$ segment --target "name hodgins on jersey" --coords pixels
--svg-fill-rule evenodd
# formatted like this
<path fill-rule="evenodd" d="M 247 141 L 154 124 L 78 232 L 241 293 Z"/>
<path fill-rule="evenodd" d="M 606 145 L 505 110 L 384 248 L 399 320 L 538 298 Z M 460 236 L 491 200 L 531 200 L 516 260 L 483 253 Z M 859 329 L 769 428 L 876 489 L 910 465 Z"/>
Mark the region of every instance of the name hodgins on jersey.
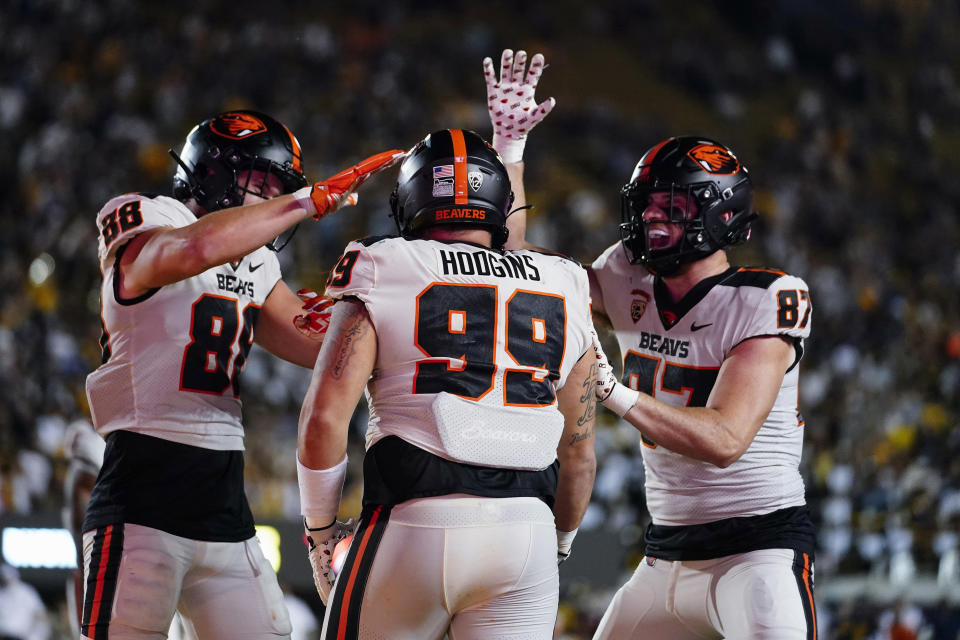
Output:
<path fill-rule="evenodd" d="M 675 339 L 641 331 L 638 347 L 663 354 L 667 354 L 671 356 L 686 358 L 689 353 L 689 341 Z"/>
<path fill-rule="evenodd" d="M 444 275 L 471 275 L 505 277 L 534 281 L 540 281 L 540 274 L 531 255 L 515 255 L 508 253 L 502 256 L 484 251 L 469 252 L 465 251 L 451 251 L 440 249 L 439 254 L 440 266 Z"/>

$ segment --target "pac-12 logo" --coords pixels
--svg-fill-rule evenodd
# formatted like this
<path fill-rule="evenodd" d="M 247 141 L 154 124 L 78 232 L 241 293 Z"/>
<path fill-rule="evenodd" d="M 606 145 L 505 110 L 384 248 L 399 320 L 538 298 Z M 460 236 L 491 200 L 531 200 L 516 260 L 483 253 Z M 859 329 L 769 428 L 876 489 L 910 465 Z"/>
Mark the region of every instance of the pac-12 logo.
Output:
<path fill-rule="evenodd" d="M 233 112 L 229 112 L 218 116 L 212 120 L 210 126 L 211 130 L 221 136 L 233 139 L 241 139 L 267 131 L 265 123 L 257 117 L 247 113 Z"/>
<path fill-rule="evenodd" d="M 636 297 L 632 300 L 630 310 L 631 318 L 635 324 L 641 319 L 645 312 L 650 299 L 650 294 L 640 289 L 635 289 L 630 293 Z"/>
<path fill-rule="evenodd" d="M 707 173 L 728 175 L 736 173 L 740 167 L 739 161 L 725 148 L 715 144 L 701 144 L 694 147 L 687 152 L 687 155 L 701 166 Z"/>
<path fill-rule="evenodd" d="M 483 173 L 480 171 L 470 171 L 468 174 L 468 183 L 472 189 L 476 192 L 482 187 L 484 179 Z"/>

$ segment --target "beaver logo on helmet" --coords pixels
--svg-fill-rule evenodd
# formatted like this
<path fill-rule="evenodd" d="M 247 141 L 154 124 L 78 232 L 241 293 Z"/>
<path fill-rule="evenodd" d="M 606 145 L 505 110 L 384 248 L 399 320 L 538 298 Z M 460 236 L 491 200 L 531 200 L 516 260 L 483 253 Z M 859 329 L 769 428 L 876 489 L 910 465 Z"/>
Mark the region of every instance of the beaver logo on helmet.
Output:
<path fill-rule="evenodd" d="M 730 175 L 735 173 L 740 169 L 740 164 L 736 157 L 731 154 L 729 150 L 721 146 L 714 144 L 701 144 L 694 147 L 688 151 L 688 156 L 700 165 L 704 171 L 714 174 Z"/>
<path fill-rule="evenodd" d="M 697 136 L 670 137 L 653 146 L 641 157 L 629 181 L 621 190 L 621 241 L 631 264 L 643 264 L 651 272 L 666 276 L 676 272 L 684 264 L 703 258 L 724 247 L 737 244 L 749 238 L 751 223 L 758 216 L 753 209 L 753 190 L 748 172 L 731 150 L 717 141 Z M 671 224 L 680 225 L 683 232 L 679 240 L 667 246 L 653 246 L 649 226 L 660 224 L 659 220 L 644 218 L 653 194 L 663 194 L 673 202 L 676 197 L 684 197 L 684 202 L 693 204 L 691 215 L 681 220 L 671 220 Z"/>
<path fill-rule="evenodd" d="M 233 139 L 242 139 L 247 137 L 265 132 L 267 128 L 266 124 L 259 118 L 249 113 L 235 112 L 227 112 L 216 117 L 210 122 L 210 127 L 213 132 L 221 136 Z"/>
<path fill-rule="evenodd" d="M 180 153 L 169 150 L 178 164 L 173 180 L 173 196 L 184 202 L 193 197 L 206 212 L 241 205 L 247 193 L 262 197 L 268 175 L 274 175 L 282 184 L 282 193 L 291 193 L 308 184 L 303 172 L 300 145 L 287 127 L 266 114 L 247 110 L 236 110 L 223 113 L 203 121 L 191 130 Z M 260 171 L 264 177 L 253 182 L 249 180 L 252 171 Z"/>

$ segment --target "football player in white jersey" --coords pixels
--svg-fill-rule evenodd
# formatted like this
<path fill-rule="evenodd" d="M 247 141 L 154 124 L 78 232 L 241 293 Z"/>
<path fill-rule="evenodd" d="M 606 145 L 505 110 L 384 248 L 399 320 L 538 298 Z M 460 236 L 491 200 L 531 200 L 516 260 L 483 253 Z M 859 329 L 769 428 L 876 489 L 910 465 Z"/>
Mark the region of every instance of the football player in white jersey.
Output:
<path fill-rule="evenodd" d="M 502 251 L 507 235 L 505 220 L 512 198 L 509 177 L 498 154 L 474 132 L 453 129 L 434 132 L 409 151 L 390 202 L 401 236 L 370 238 L 350 243 L 328 280 L 327 295 L 338 300 L 301 414 L 298 449 L 301 503 L 312 548 L 310 556 L 318 591 L 327 604 L 323 638 L 454 638 L 551 639 L 558 605 L 558 564 L 588 504 L 595 468 L 593 437 L 595 358 L 591 343 L 587 272 L 567 257 L 524 250 Z M 370 411 L 364 463 L 364 507 L 343 566 L 331 590 L 330 549 L 346 531 L 336 519 L 345 472 L 348 422 L 365 389 Z"/>
<path fill-rule="evenodd" d="M 276 254 L 264 246 L 305 218 L 319 218 L 357 200 L 353 191 L 371 174 L 397 161 L 403 152 L 385 152 L 323 182 L 308 186 L 302 170 L 300 146 L 288 128 L 264 113 L 234 110 L 204 121 L 191 131 L 177 161 L 173 198 L 132 192 L 110 200 L 98 214 L 103 361 L 86 383 L 94 426 L 107 441 L 103 464 L 87 506 L 83 530 L 85 586 L 81 633 L 87 639 L 163 638 L 177 609 L 203 639 L 289 637 L 290 624 L 276 576 L 256 542 L 252 517 L 243 489 L 243 432 L 238 377 L 253 341 L 279 357 L 306 367 L 312 367 L 322 339 L 310 326 L 294 326 L 302 301 L 283 283 Z"/>
<path fill-rule="evenodd" d="M 707 138 L 689 136 L 665 139 L 643 155 L 622 194 L 621 241 L 605 251 L 590 267 L 593 311 L 611 322 L 623 357 L 623 375 L 619 383 L 604 360 L 597 398 L 640 431 L 646 475 L 646 499 L 652 521 L 645 533 L 645 558 L 608 607 L 594 638 L 668 637 L 672 638 L 811 639 L 816 637 L 813 579 L 814 533 L 798 468 L 802 452 L 803 422 L 798 409 L 799 364 L 811 326 L 811 299 L 804 280 L 773 269 L 730 266 L 724 247 L 747 240 L 754 218 L 753 189 L 747 170 L 728 147 Z"/>
<path fill-rule="evenodd" d="M 631 579 L 619 590 L 604 616 L 595 638 L 816 638 L 813 590 L 814 537 L 799 469 L 804 425 L 798 409 L 797 386 L 804 339 L 810 335 L 812 305 L 805 281 L 774 269 L 731 267 L 724 248 L 747 240 L 754 218 L 752 185 L 747 170 L 729 148 L 710 139 L 689 136 L 664 140 L 645 153 L 622 192 L 621 242 L 610 247 L 588 268 L 594 319 L 613 328 L 623 359 L 623 377 L 618 383 L 598 343 L 598 399 L 641 431 L 648 507 L 652 521 L 645 534 L 646 556 Z M 488 58 L 483 64 L 495 138 L 531 112 L 530 105 L 512 97 L 531 92 L 537 82 L 518 87 L 517 61 L 505 50 L 498 79 Z M 513 216 L 510 229 L 519 237 L 525 227 L 522 210 Z"/>

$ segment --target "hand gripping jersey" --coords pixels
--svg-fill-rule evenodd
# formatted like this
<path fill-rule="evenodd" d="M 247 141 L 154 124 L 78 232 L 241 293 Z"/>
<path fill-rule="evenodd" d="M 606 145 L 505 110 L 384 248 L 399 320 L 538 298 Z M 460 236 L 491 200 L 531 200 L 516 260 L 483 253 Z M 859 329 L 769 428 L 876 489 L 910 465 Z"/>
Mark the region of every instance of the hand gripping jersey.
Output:
<path fill-rule="evenodd" d="M 364 303 L 377 333 L 379 345 L 375 369 L 367 388 L 370 410 L 367 449 L 391 434 L 444 459 L 477 465 L 530 470 L 542 470 L 553 463 L 564 422 L 554 397 L 576 362 L 591 347 L 588 287 L 585 269 L 567 258 L 524 250 L 501 253 L 473 244 L 391 238 L 372 238 L 350 243 L 328 280 L 327 295 L 334 298 L 356 297 Z"/>
<path fill-rule="evenodd" d="M 672 303 L 664 285 L 643 268 L 629 264 L 619 243 L 608 248 L 592 265 L 599 283 L 607 314 L 614 327 L 623 359 L 622 383 L 673 406 L 705 406 L 724 359 L 737 344 L 754 337 L 780 335 L 793 341 L 797 359 L 786 374 L 772 410 L 744 455 L 725 469 L 669 451 L 644 438 L 642 452 L 646 473 L 646 494 L 649 511 L 655 525 L 693 525 L 730 518 L 765 514 L 788 507 L 804 505 L 804 485 L 798 470 L 803 440 L 803 422 L 798 411 L 798 363 L 803 353 L 803 341 L 810 333 L 812 308 L 807 285 L 801 279 L 775 270 L 735 267 L 699 283 L 680 303 Z"/>
<path fill-rule="evenodd" d="M 87 392 L 94 424 L 102 437 L 121 428 L 185 444 L 216 450 L 243 450 L 239 376 L 252 343 L 259 309 L 281 276 L 276 254 L 262 247 L 236 263 L 212 268 L 196 276 L 151 291 L 135 299 L 121 300 L 115 266 L 130 238 L 153 227 L 183 227 L 198 220 L 184 204 L 168 197 L 127 194 L 110 200 L 98 214 L 99 258 L 103 279 L 101 301 L 103 358 L 101 366 L 87 377 Z"/>

